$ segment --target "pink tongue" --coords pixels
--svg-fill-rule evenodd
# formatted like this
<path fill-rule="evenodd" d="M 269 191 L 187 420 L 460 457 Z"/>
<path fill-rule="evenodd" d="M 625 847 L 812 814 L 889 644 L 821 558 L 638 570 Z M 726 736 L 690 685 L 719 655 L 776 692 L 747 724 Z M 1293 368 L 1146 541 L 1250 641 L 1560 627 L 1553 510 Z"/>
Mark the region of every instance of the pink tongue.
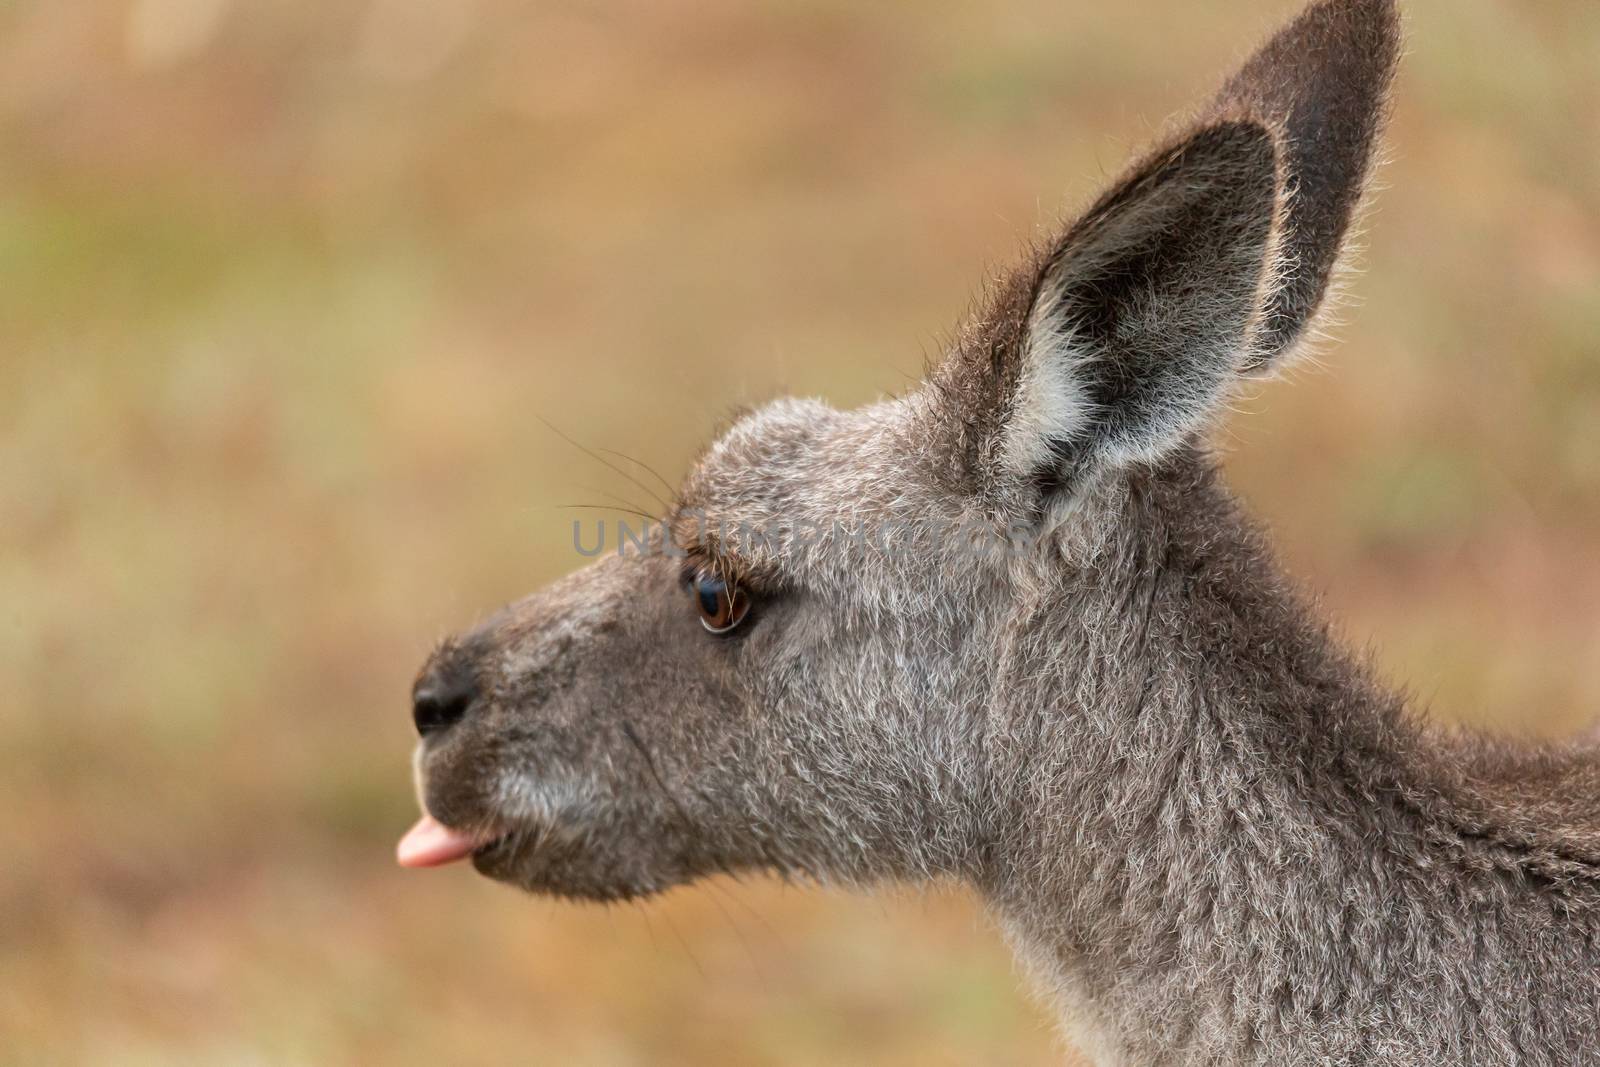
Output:
<path fill-rule="evenodd" d="M 408 868 L 419 868 L 440 866 L 465 858 L 483 843 L 483 839 L 446 827 L 426 813 L 403 837 L 397 846 L 397 859 L 400 866 Z"/>

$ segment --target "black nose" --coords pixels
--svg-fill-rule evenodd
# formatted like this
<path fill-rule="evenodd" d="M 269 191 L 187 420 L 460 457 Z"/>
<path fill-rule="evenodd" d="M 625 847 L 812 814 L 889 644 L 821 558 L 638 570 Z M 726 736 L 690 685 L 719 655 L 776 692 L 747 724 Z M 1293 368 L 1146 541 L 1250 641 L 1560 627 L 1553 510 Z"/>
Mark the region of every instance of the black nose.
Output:
<path fill-rule="evenodd" d="M 424 737 L 453 725 L 463 717 L 477 696 L 477 686 L 471 674 L 465 670 L 436 667 L 419 682 L 414 691 L 413 702 L 413 718 L 418 733 Z"/>

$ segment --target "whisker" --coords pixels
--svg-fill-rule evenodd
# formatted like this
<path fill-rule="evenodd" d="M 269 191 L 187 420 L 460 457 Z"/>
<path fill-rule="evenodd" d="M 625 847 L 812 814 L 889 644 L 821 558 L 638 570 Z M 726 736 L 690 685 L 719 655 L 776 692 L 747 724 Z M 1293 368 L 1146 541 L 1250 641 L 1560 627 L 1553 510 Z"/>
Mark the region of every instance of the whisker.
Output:
<path fill-rule="evenodd" d="M 782 934 L 760 911 L 725 884 L 721 884 L 715 879 L 710 879 L 704 883 L 708 889 L 714 889 L 720 892 L 725 898 L 741 908 L 757 922 L 762 925 L 775 943 L 783 946 Z M 737 885 L 743 885 L 736 872 L 728 871 L 727 876 Z"/>
<path fill-rule="evenodd" d="M 607 448 L 596 448 L 598 452 L 616 457 L 638 466 L 657 480 L 666 489 L 670 499 L 677 496 L 677 488 L 670 483 L 651 466 L 636 458 L 616 450 Z"/>
<path fill-rule="evenodd" d="M 689 941 L 685 938 L 671 917 L 670 913 L 663 911 L 662 916 L 668 927 L 687 955 L 703 982 L 708 979 L 707 973 L 690 945 Z"/>
<path fill-rule="evenodd" d="M 745 932 L 723 902 L 721 898 L 734 899 L 729 890 L 724 886 L 718 886 L 716 879 L 710 879 L 703 883 L 707 891 L 707 895 L 726 919 L 729 925 L 734 931 L 755 974 L 764 987 L 768 986 L 768 977 L 759 957 L 753 949 Z M 771 931 L 771 926 L 762 919 L 763 923 Z M 749 910 L 749 904 L 743 905 Z"/>
<path fill-rule="evenodd" d="M 641 900 L 632 900 L 631 904 L 643 918 L 644 922 L 653 951 L 657 956 L 661 956 L 661 947 L 656 935 L 655 929 L 650 917 L 649 910 L 645 903 Z"/>
<path fill-rule="evenodd" d="M 563 508 L 615 512 L 619 511 L 631 514 L 650 522 L 660 521 L 658 517 L 635 509 L 614 505 L 561 504 Z"/>
<path fill-rule="evenodd" d="M 599 490 L 602 496 L 606 497 L 619 504 L 626 506 L 636 514 L 643 513 L 641 509 L 631 501 L 617 494 L 603 490 Z"/>
<path fill-rule="evenodd" d="M 536 414 L 533 416 L 548 429 L 566 442 L 646 492 L 665 510 L 671 510 L 671 505 L 660 497 L 651 487 L 595 451 L 580 443 L 566 434 L 542 416 Z"/>
<path fill-rule="evenodd" d="M 673 792 L 668 789 L 660 775 L 653 756 L 640 737 L 630 720 L 623 719 L 621 723 L 622 731 L 627 739 L 640 753 L 651 776 L 662 793 L 675 810 L 686 832 L 692 831 L 692 824 L 686 812 Z"/>

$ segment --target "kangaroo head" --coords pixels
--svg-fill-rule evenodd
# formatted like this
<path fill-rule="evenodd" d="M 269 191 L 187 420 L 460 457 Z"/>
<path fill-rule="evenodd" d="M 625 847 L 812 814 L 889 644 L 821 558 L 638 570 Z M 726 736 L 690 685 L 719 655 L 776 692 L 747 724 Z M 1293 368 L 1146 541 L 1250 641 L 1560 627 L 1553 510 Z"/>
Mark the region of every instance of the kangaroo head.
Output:
<path fill-rule="evenodd" d="M 663 522 L 627 555 L 612 555 L 513 605 L 435 651 L 416 682 L 417 779 L 426 817 L 402 845 L 402 861 L 418 866 L 471 856 L 480 872 L 540 892 L 597 900 L 646 894 L 714 872 L 757 868 L 832 881 L 941 876 L 983 879 L 1021 812 L 1012 783 L 1041 706 L 1069 715 L 1094 692 L 1076 680 L 1135 668 L 1102 657 L 1141 627 L 1138 575 L 1182 550 L 1190 567 L 1249 538 L 1212 480 L 1206 435 L 1240 382 L 1278 368 L 1310 332 L 1326 298 L 1370 168 L 1399 42 L 1391 0 L 1323 0 L 1267 44 L 1207 107 L 1129 169 L 1091 208 L 997 287 L 923 384 L 905 396 L 846 413 L 816 401 L 783 400 L 739 419 L 700 458 Z"/>

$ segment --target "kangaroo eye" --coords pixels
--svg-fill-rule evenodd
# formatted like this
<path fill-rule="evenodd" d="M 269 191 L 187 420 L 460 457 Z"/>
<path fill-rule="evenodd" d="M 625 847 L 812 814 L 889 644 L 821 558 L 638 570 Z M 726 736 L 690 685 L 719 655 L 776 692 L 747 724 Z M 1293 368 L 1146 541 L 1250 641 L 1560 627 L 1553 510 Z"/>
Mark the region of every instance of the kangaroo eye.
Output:
<path fill-rule="evenodd" d="M 749 611 L 750 603 L 748 596 L 735 584 L 730 584 L 710 573 L 702 571 L 694 577 L 691 588 L 702 624 L 711 633 L 720 635 L 730 633 L 742 623 Z"/>

